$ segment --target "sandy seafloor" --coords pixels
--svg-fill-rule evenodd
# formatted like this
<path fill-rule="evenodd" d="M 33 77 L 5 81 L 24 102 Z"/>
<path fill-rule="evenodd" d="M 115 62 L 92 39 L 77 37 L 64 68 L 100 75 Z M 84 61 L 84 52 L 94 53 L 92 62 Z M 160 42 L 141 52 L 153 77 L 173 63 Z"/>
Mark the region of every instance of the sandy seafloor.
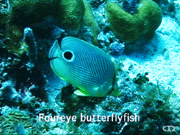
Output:
<path fill-rule="evenodd" d="M 170 88 L 171 89 L 180 96 L 180 26 L 176 23 L 175 19 L 171 18 L 167 16 L 163 16 L 162 22 L 158 29 L 156 30 L 156 34 L 154 38 L 151 42 L 146 44 L 145 47 L 148 47 L 144 50 L 148 49 L 149 54 L 144 52 L 140 53 L 138 52 L 132 53 L 129 55 L 125 55 L 126 61 L 125 59 L 124 66 L 125 64 L 124 70 L 128 70 L 129 66 L 133 64 L 133 69 L 131 73 L 130 71 L 130 75 L 133 79 L 138 73 L 142 73 L 149 72 L 148 77 L 153 83 L 157 83 L 158 82 L 163 85 L 166 89 Z M 152 51 L 156 48 L 158 50 L 154 51 Z"/>

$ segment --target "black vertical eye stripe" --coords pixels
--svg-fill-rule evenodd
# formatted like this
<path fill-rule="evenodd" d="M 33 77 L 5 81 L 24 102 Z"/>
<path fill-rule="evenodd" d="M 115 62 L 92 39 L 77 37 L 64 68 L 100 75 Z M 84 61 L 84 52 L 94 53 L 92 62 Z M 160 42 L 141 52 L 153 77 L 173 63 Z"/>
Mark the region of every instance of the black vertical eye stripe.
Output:
<path fill-rule="evenodd" d="M 61 43 L 62 39 L 66 36 L 64 34 L 62 37 L 58 39 L 58 43 L 61 50 L 62 50 Z"/>
<path fill-rule="evenodd" d="M 62 50 L 61 44 L 61 40 L 58 39 L 58 43 L 61 50 Z"/>

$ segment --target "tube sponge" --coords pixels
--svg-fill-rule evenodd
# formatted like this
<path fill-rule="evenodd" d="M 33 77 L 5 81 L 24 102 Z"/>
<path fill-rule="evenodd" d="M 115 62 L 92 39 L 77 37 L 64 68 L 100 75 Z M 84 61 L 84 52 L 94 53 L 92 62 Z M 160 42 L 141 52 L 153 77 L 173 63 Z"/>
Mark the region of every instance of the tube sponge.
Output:
<path fill-rule="evenodd" d="M 133 14 L 131 14 L 122 9 L 117 3 L 109 2 L 107 4 L 106 9 L 106 13 L 109 24 L 110 22 L 110 27 L 116 36 L 116 37 L 120 38 L 126 43 L 130 43 L 138 39 L 140 36 L 145 35 L 153 35 L 155 31 L 158 27 L 160 24 L 162 20 L 162 15 L 160 7 L 154 2 L 151 0 L 141 0 L 139 1 L 139 5 L 137 8 L 137 13 Z"/>

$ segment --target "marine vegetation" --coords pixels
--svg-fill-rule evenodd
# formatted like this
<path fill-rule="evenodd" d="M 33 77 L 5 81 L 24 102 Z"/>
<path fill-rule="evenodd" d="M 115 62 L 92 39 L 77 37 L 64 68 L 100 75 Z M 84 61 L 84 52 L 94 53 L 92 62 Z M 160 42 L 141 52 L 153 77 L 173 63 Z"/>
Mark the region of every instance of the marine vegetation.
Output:
<path fill-rule="evenodd" d="M 57 40 L 51 48 L 51 49 L 49 53 L 49 58 L 51 59 L 50 63 L 53 70 L 59 77 L 76 86 L 81 90 L 79 90 L 75 91 L 75 94 L 83 96 L 91 96 L 102 97 L 106 95 L 117 88 L 116 79 L 116 73 L 114 65 L 109 56 L 102 50 L 95 46 L 77 38 L 71 37 L 65 37 L 60 42 L 59 44 Z"/>
<path fill-rule="evenodd" d="M 148 38 L 152 36 L 160 24 L 162 19 L 162 15 L 160 7 L 154 2 L 151 0 L 140 0 L 138 4 L 137 11 L 137 12 L 132 14 L 124 10 L 121 6 L 116 3 L 112 2 L 108 2 L 106 8 L 106 13 L 109 24 L 110 22 L 110 27 L 116 36 L 118 38 L 119 38 L 126 43 L 130 43 L 138 39 L 142 36 L 147 36 Z"/>

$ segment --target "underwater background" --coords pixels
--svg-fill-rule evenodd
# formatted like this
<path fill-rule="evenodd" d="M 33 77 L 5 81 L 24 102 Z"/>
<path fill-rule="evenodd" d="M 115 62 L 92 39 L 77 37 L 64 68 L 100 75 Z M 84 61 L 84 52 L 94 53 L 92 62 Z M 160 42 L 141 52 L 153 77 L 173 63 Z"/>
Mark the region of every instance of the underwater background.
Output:
<path fill-rule="evenodd" d="M 3 135 L 35 135 L 94 134 L 118 134 L 125 135 L 134 134 L 147 135 L 173 134 L 177 135 L 180 134 L 180 0 L 0 0 L 0 103 L 1 107 L 0 120 L 1 128 L 0 133 Z M 103 80 L 97 80 L 102 83 L 110 80 L 114 89 L 114 83 L 117 83 L 117 89 L 120 94 L 114 95 L 108 94 L 112 91 L 106 91 L 106 87 L 98 85 L 90 95 L 80 96 L 74 92 L 81 85 L 72 85 L 75 78 L 84 80 L 88 77 L 85 71 L 90 67 L 85 61 L 80 61 L 74 64 L 79 66 L 79 70 L 84 69 L 84 73 L 78 74 L 72 78 L 70 75 L 71 81 L 65 78 L 68 72 L 59 78 L 53 71 L 50 62 L 53 58 L 49 58 L 50 52 L 57 41 L 61 50 L 64 44 L 71 46 L 75 46 L 77 52 L 72 53 L 83 54 L 82 58 L 87 58 L 91 61 L 101 61 L 101 57 L 102 53 L 95 53 L 99 49 L 107 54 L 111 59 L 116 70 L 110 71 L 106 67 L 108 62 L 102 62 L 102 65 L 95 65 L 92 70 L 96 77 L 106 73 L 117 73 L 112 78 L 104 77 L 99 77 Z M 78 51 L 82 49 L 81 43 L 86 50 L 85 45 L 93 44 L 94 48 L 98 48 L 96 51 L 90 50 L 82 52 Z M 106 93 L 101 97 L 91 94 L 101 89 Z M 74 44 L 66 37 L 76 37 Z M 87 87 L 83 90 L 88 93 L 92 90 Z M 91 77 L 92 81 L 86 82 L 86 86 L 96 79 Z M 60 66 L 57 72 L 61 72 L 63 68 Z M 65 69 L 69 70 L 69 65 Z"/>

